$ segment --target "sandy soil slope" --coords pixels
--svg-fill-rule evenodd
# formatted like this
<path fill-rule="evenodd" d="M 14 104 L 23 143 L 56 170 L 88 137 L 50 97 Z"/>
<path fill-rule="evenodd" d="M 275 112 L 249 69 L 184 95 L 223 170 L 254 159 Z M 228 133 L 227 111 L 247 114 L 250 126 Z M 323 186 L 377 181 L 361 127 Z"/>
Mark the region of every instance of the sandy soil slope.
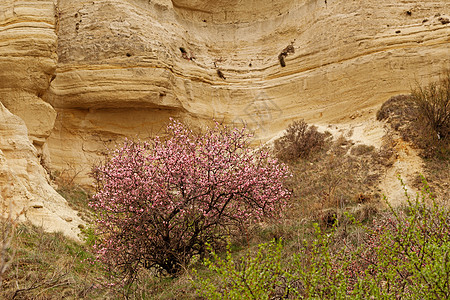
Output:
<path fill-rule="evenodd" d="M 375 113 L 361 115 L 346 123 L 339 124 L 319 125 L 320 131 L 329 131 L 336 138 L 342 135 L 346 138 L 352 140 L 356 145 L 361 144 L 372 146 L 379 150 L 389 142 L 393 148 L 394 152 L 392 164 L 387 167 L 379 185 L 382 192 L 393 206 L 398 206 L 406 201 L 405 191 L 399 179 L 400 176 L 405 185 L 409 195 L 414 197 L 418 191 L 413 186 L 414 178 L 419 174 L 424 174 L 423 162 L 418 153 L 411 145 L 395 135 L 387 124 L 376 120 Z"/>

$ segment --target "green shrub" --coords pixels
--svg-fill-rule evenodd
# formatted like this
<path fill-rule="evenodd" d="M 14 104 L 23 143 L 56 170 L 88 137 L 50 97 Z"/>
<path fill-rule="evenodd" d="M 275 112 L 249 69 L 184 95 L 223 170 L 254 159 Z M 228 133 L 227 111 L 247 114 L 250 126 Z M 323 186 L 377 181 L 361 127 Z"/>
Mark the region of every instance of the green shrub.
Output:
<path fill-rule="evenodd" d="M 450 273 L 450 262 L 446 253 L 450 248 L 450 213 L 448 209 L 437 204 L 425 180 L 422 194 L 417 195 L 415 199 L 411 199 L 405 190 L 407 204 L 404 210 L 397 211 L 390 206 L 390 214 L 375 224 L 371 229 L 365 242 L 360 249 L 365 249 L 358 252 L 359 261 L 365 260 L 369 262 L 365 270 L 370 270 L 359 281 L 358 289 L 363 292 L 370 290 L 376 291 L 383 295 L 392 297 L 400 295 L 408 299 L 448 299 L 450 295 L 450 288 L 448 280 Z"/>
<path fill-rule="evenodd" d="M 282 263 L 282 244 L 280 239 L 277 243 L 274 239 L 272 242 L 259 245 L 257 253 L 247 252 L 245 256 L 237 260 L 233 259 L 229 246 L 228 245 L 225 259 L 220 258 L 215 252 L 211 252 L 212 260 L 206 259 L 205 264 L 210 270 L 218 274 L 221 280 L 219 284 L 213 282 L 209 279 L 205 279 L 197 277 L 193 282 L 194 287 L 199 295 L 208 299 L 271 299 L 276 296 L 279 297 L 287 297 L 291 294 L 296 293 L 295 289 L 289 284 L 289 274 L 286 273 L 285 268 Z"/>
<path fill-rule="evenodd" d="M 295 260 L 294 267 L 291 271 L 291 277 L 295 278 L 301 287 L 299 291 L 302 297 L 308 299 L 345 299 L 348 288 L 348 278 L 346 277 L 345 270 L 348 263 L 344 260 L 340 260 L 341 252 L 337 253 L 331 250 L 331 245 L 333 241 L 332 237 L 335 233 L 336 225 L 329 234 L 322 232 L 318 225 L 314 223 L 315 229 L 315 235 L 311 244 L 305 241 L 303 246 L 300 252 L 294 256 Z"/>
<path fill-rule="evenodd" d="M 215 284 L 208 280 L 198 278 L 194 281 L 198 294 L 208 299 L 273 299 L 273 296 L 298 299 L 450 299 L 450 210 L 437 204 L 424 180 L 424 189 L 414 200 L 406 193 L 406 206 L 402 209 L 395 209 L 391 207 L 370 225 L 366 226 L 354 221 L 355 228 L 359 233 L 357 239 L 350 234 L 338 235 L 337 225 L 330 232 L 322 232 L 317 224 L 315 233 L 310 240 L 306 239 L 298 252 L 294 254 L 292 263 L 287 263 L 286 254 L 279 243 L 263 244 L 256 255 L 247 254 L 240 262 L 236 263 L 228 251 L 226 260 L 222 260 L 213 252 L 214 261 L 207 260 L 205 264 L 222 278 L 222 284 Z M 274 294 L 277 290 L 283 293 Z"/>

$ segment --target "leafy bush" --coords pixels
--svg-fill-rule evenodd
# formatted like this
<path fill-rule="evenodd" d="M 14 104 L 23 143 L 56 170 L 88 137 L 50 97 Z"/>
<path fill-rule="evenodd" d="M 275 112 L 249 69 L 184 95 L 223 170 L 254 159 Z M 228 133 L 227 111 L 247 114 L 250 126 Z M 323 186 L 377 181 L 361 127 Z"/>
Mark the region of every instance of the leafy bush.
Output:
<path fill-rule="evenodd" d="M 413 201 L 407 194 L 407 205 L 404 211 L 396 211 L 391 207 L 388 215 L 374 222 L 372 228 L 366 228 L 367 233 L 363 243 L 357 249 L 350 247 L 349 249 L 352 254 L 348 270 L 354 293 L 361 294 L 369 292 L 378 297 L 389 298 L 402 296 L 408 299 L 448 299 L 450 295 L 450 287 L 447 279 L 450 275 L 450 260 L 447 255 L 450 248 L 450 211 L 446 208 L 438 206 L 426 183 L 420 198 L 418 194 Z"/>
<path fill-rule="evenodd" d="M 282 263 L 282 245 L 280 239 L 277 243 L 274 239 L 272 242 L 259 245 L 258 250 L 256 254 L 249 252 L 238 261 L 234 260 L 228 246 L 225 260 L 221 258 L 213 251 L 211 254 L 212 260 L 206 259 L 205 264 L 211 271 L 215 272 L 219 275 L 221 280 L 218 285 L 207 279 L 203 279 L 198 276 L 193 284 L 199 296 L 209 299 L 272 299 L 275 295 L 279 298 L 286 298 L 291 294 L 296 294 L 296 291 L 289 282 L 289 274 L 286 273 L 285 267 Z"/>
<path fill-rule="evenodd" d="M 274 147 L 278 157 L 284 160 L 293 160 L 299 158 L 307 158 L 312 153 L 322 148 L 325 143 L 325 134 L 318 132 L 316 126 L 308 126 L 308 124 L 302 120 L 303 121 L 295 121 L 287 127 L 286 132 L 281 138 L 275 141 Z"/>
<path fill-rule="evenodd" d="M 269 299 L 273 294 L 268 292 L 257 298 L 249 296 L 248 291 L 258 291 L 265 288 L 271 291 L 276 287 L 283 292 L 279 297 L 310 299 L 450 299 L 450 260 L 449 256 L 450 244 L 450 212 L 446 207 L 439 207 L 425 182 L 423 193 L 414 200 L 407 196 L 407 204 L 403 211 L 391 208 L 371 225 L 366 226 L 355 221 L 357 238 L 348 232 L 343 236 L 337 234 L 338 230 L 337 226 L 330 232 L 322 232 L 317 224 L 312 241 L 305 240 L 298 253 L 294 254 L 293 262 L 287 262 L 281 246 L 262 246 L 255 257 L 248 255 L 239 263 L 234 263 L 229 253 L 225 262 L 221 260 L 214 254 L 215 262 L 207 261 L 207 266 L 220 275 L 223 283 L 214 285 L 211 281 L 196 278 L 194 282 L 200 294 L 208 299 L 235 299 L 228 296 L 237 294 L 246 295 L 240 299 Z M 275 274 L 272 287 L 266 277 L 258 277 L 257 274 Z M 269 250 L 269 255 L 261 255 L 261 249 Z M 244 264 L 246 273 L 239 271 Z"/>
<path fill-rule="evenodd" d="M 204 255 L 207 243 L 215 250 L 222 244 L 227 234 L 234 230 L 244 229 L 249 223 L 267 217 L 278 218 L 291 193 L 283 186 L 283 179 L 289 175 L 288 168 L 270 157 L 266 151 L 254 151 L 249 148 L 248 140 L 250 136 L 244 128 L 231 130 L 218 124 L 203 134 L 196 134 L 178 122 L 172 121 L 167 128 L 170 137 L 164 140 L 157 138 L 147 143 L 138 143 L 127 141 L 123 147 L 115 151 L 114 155 L 103 164 L 92 170 L 99 189 L 91 205 L 99 213 L 98 232 L 101 237 L 96 246 L 99 259 L 108 265 L 115 274 L 123 276 L 124 282 L 132 282 L 140 267 L 153 268 L 171 275 L 177 275 L 194 255 Z"/>
<path fill-rule="evenodd" d="M 347 286 L 340 283 L 345 279 L 344 270 L 336 271 L 329 247 L 331 240 L 328 235 L 322 233 L 316 224 L 316 239 L 310 249 L 305 243 L 304 251 L 293 256 L 292 261 L 286 260 L 281 239 L 259 245 L 256 254 L 249 251 L 240 259 L 234 259 L 228 248 L 226 259 L 221 259 L 215 252 L 211 253 L 213 260 L 205 259 L 205 265 L 219 276 L 220 281 L 214 282 L 206 278 L 202 278 L 195 273 L 193 283 L 198 295 L 207 299 L 296 299 L 303 298 L 338 299 L 346 294 Z"/>

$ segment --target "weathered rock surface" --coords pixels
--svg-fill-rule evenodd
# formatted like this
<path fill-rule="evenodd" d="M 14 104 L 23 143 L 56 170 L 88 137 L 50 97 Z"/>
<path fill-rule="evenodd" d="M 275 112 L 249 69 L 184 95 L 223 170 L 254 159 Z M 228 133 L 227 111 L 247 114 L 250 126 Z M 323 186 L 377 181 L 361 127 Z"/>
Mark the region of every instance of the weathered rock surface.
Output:
<path fill-rule="evenodd" d="M 10 207 L 13 217 L 19 215 L 19 220 L 28 221 L 49 231 L 61 231 L 74 239 L 78 239 L 78 225 L 84 223 L 68 205 L 65 199 L 58 194 L 48 183 L 48 175 L 43 166 L 50 167 L 50 160 L 46 141 L 53 130 L 56 117 L 56 112 L 50 104 L 42 100 L 42 96 L 48 88 L 56 69 L 57 57 L 57 38 L 55 30 L 55 5 L 53 0 L 39 1 L 8 1 L 0 2 L 0 200 L 3 213 L 7 213 Z"/>
<path fill-rule="evenodd" d="M 27 220 L 37 226 L 41 226 L 48 231 L 60 231 L 71 238 L 78 239 L 79 225 L 84 223 L 68 205 L 65 199 L 58 194 L 49 184 L 47 180 L 47 174 L 38 160 L 38 152 L 29 140 L 27 127 L 22 119 L 12 114 L 0 102 L 0 206 L 2 210 L 2 214 L 11 212 L 13 218 L 17 217 L 21 221 Z"/>
<path fill-rule="evenodd" d="M 80 183 L 89 184 L 88 173 L 93 162 L 98 161 L 103 152 L 119 143 L 124 136 L 145 138 L 160 132 L 169 117 L 176 117 L 197 126 L 214 118 L 225 123 L 245 123 L 256 132 L 258 140 L 268 140 L 293 120 L 303 118 L 308 121 L 324 125 L 364 119 L 373 115 L 379 105 L 391 96 L 409 91 L 414 82 L 435 80 L 442 69 L 449 66 L 450 39 L 449 8 L 447 0 L 419 1 L 368 0 L 364 1 L 332 0 L 279 0 L 275 1 L 209 0 L 5 0 L 0 3 L 0 100 L 9 111 L 23 120 L 28 128 L 28 135 L 41 162 L 48 168 L 75 179 Z M 3 155 L 3 165 L 12 166 L 7 155 Z"/>
<path fill-rule="evenodd" d="M 55 23 L 54 4 L 53 0 L 29 1 L 16 1 L 9 0 L 0 2 L 0 100 L 11 112 L 24 120 L 28 128 L 30 138 L 39 150 L 53 129 L 56 113 L 52 106 L 42 100 L 42 96 L 47 89 L 56 68 L 57 59 L 56 48 L 57 39 L 55 31 Z"/>
<path fill-rule="evenodd" d="M 130 0 L 73 1 L 59 0 L 58 65 L 55 78 L 44 97 L 59 113 L 49 144 L 54 165 L 63 170 L 74 169 L 67 165 L 78 166 L 82 182 L 91 161 L 104 151 L 106 145 L 124 135 L 145 137 L 161 130 L 162 124 L 172 115 L 197 124 L 215 118 L 226 123 L 243 122 L 256 131 L 259 139 L 269 138 L 293 120 L 302 118 L 315 123 L 344 122 L 350 118 L 364 117 L 392 95 L 408 92 L 414 81 L 433 80 L 444 67 L 449 66 L 450 25 L 438 20 L 449 15 L 447 1 L 332 1 L 304 0 L 254 1 L 160 0 L 156 1 Z M 296 52 L 285 56 L 286 67 L 280 67 L 279 54 L 291 44 Z"/>

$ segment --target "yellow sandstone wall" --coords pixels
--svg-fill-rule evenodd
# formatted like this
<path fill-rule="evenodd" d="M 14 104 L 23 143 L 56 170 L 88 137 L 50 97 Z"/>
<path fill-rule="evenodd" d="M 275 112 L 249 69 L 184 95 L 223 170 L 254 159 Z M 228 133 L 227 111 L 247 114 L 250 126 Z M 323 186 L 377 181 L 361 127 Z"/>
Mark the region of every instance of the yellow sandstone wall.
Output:
<path fill-rule="evenodd" d="M 445 1 L 404 1 L 380 0 L 373 1 L 321 0 L 240 1 L 178 0 L 168 1 L 118 0 L 81 1 L 59 0 L 58 61 L 56 75 L 44 97 L 59 113 L 49 143 L 54 165 L 65 170 L 77 169 L 83 181 L 92 161 L 121 136 L 145 137 L 159 132 L 170 115 L 197 125 L 213 118 L 226 123 L 246 123 L 263 140 L 271 137 L 293 120 L 303 118 L 314 123 L 345 122 L 348 118 L 373 114 L 375 109 L 392 95 L 408 92 L 414 81 L 433 80 L 443 68 L 449 66 L 450 24 L 441 23 L 450 13 Z M 295 53 L 287 55 L 284 68 L 280 66 L 279 54 L 292 43 Z"/>

